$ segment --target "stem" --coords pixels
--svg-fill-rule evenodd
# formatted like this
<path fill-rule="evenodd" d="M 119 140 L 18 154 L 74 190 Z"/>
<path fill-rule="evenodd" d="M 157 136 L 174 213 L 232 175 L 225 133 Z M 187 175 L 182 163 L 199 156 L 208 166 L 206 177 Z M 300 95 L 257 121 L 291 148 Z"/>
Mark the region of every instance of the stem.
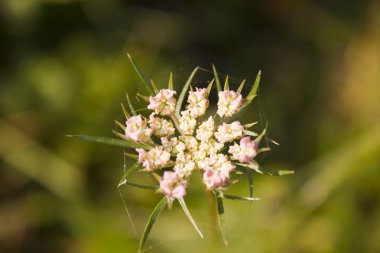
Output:
<path fill-rule="evenodd" d="M 181 135 L 183 135 L 179 127 L 179 123 L 180 124 L 178 119 L 174 113 L 170 115 L 170 116 L 173 121 L 176 128 Z"/>
<path fill-rule="evenodd" d="M 218 236 L 217 214 L 217 208 L 216 204 L 215 197 L 212 191 L 207 191 L 207 198 L 209 215 L 210 219 L 210 223 L 211 235 L 213 239 L 217 238 Z"/>

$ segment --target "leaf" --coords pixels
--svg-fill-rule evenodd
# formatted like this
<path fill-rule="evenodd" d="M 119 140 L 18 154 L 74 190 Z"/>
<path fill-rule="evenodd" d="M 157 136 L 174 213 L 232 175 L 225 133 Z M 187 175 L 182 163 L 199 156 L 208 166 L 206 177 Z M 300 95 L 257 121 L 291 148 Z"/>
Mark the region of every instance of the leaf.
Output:
<path fill-rule="evenodd" d="M 126 119 L 129 119 L 130 117 L 130 115 L 126 109 L 123 103 L 121 103 L 122 110 Z"/>
<path fill-rule="evenodd" d="M 257 135 L 258 134 L 252 131 L 247 130 L 243 130 L 243 133 L 246 135 L 256 137 Z"/>
<path fill-rule="evenodd" d="M 125 125 L 124 125 L 118 121 L 116 119 L 115 122 L 117 125 L 118 126 L 123 130 L 125 131 L 125 127 L 126 129 Z"/>
<path fill-rule="evenodd" d="M 135 160 L 136 160 L 140 157 L 139 156 L 135 154 L 131 154 L 126 152 L 124 152 L 125 156 L 126 156 Z"/>
<path fill-rule="evenodd" d="M 249 128 L 257 124 L 259 122 L 252 122 L 254 123 L 245 124 L 244 127 L 245 128 Z"/>
<path fill-rule="evenodd" d="M 84 135 L 67 135 L 67 137 L 81 139 L 79 140 L 94 142 L 110 145 L 121 147 L 130 148 L 142 148 L 148 150 L 152 149 L 152 147 L 146 144 L 140 143 L 136 143 L 136 142 L 123 139 L 118 139 L 103 137 L 92 136 Z"/>
<path fill-rule="evenodd" d="M 263 130 L 257 137 L 255 140 L 258 144 L 265 135 L 267 130 L 267 125 Z"/>
<path fill-rule="evenodd" d="M 134 108 L 128 95 L 128 93 L 126 93 L 126 96 L 127 102 L 129 106 L 132 113 L 132 115 L 136 115 L 136 112 Z"/>
<path fill-rule="evenodd" d="M 151 79 L 150 81 L 152 86 L 155 93 L 157 94 L 159 91 L 153 80 Z"/>
<path fill-rule="evenodd" d="M 259 71 L 256 78 L 254 83 L 249 93 L 246 98 L 246 103 L 248 103 L 249 104 L 257 94 L 257 89 L 258 91 L 260 81 L 261 79 L 261 71 Z"/>
<path fill-rule="evenodd" d="M 240 163 L 236 163 L 237 165 L 252 169 L 253 170 L 260 174 L 264 174 L 274 176 L 281 176 L 285 175 L 294 174 L 295 172 L 291 170 L 278 170 L 267 168 L 261 167 L 256 163 L 244 164 Z"/>
<path fill-rule="evenodd" d="M 215 79 L 212 79 L 210 83 L 208 84 L 207 89 L 207 94 L 209 95 L 211 92 L 212 87 Z"/>
<path fill-rule="evenodd" d="M 163 197 L 163 198 L 157 205 L 150 216 L 146 225 L 142 236 L 139 245 L 138 252 L 141 253 L 143 247 L 152 228 L 156 220 L 161 213 L 164 209 L 168 202 L 167 198 L 165 197 Z"/>
<path fill-rule="evenodd" d="M 119 188 L 122 185 L 126 184 L 127 178 L 130 173 L 134 171 L 140 167 L 140 163 L 139 162 L 135 162 L 134 164 L 125 171 L 118 185 Z"/>
<path fill-rule="evenodd" d="M 260 200 L 260 198 L 246 197 L 237 196 L 225 194 L 223 194 L 223 198 L 228 199 L 235 200 L 250 201 L 255 201 Z"/>
<path fill-rule="evenodd" d="M 228 241 L 226 240 L 225 233 L 225 224 L 224 209 L 223 198 L 220 193 L 221 192 L 215 191 L 214 190 L 214 194 L 216 198 L 217 203 L 218 217 L 218 223 L 221 237 L 223 241 L 226 246 L 228 245 Z"/>
<path fill-rule="evenodd" d="M 173 90 L 174 90 L 173 81 L 173 76 L 171 71 L 168 84 L 168 89 Z"/>
<path fill-rule="evenodd" d="M 200 236 L 202 239 L 203 237 L 203 235 L 200 230 L 197 226 L 189 211 L 185 202 L 183 198 L 179 198 L 178 200 L 182 208 L 190 221 Z"/>
<path fill-rule="evenodd" d="M 239 93 L 239 95 L 242 91 L 245 84 L 246 80 L 244 79 L 239 86 L 238 91 L 237 89 L 237 93 Z"/>
<path fill-rule="evenodd" d="M 147 102 L 151 101 L 148 99 L 150 98 L 139 93 L 135 94 L 137 95 L 137 99 L 141 98 L 142 99 L 146 102 Z M 137 111 L 136 109 L 135 111 Z"/>
<path fill-rule="evenodd" d="M 212 66 L 215 80 L 217 89 L 218 94 L 221 90 L 221 85 L 217 71 L 215 65 L 213 64 Z"/>
<path fill-rule="evenodd" d="M 195 74 L 199 68 L 200 67 L 196 67 L 190 75 L 184 86 L 180 95 L 178 99 L 175 111 L 175 113 L 178 118 L 180 117 L 180 113 L 183 101 L 185 97 L 187 91 Z"/>
<path fill-rule="evenodd" d="M 144 85 L 148 91 L 150 95 L 152 95 L 154 94 L 151 86 L 149 82 L 149 80 L 146 76 L 134 61 L 129 54 L 127 54 L 131 63 L 133 66 L 138 75 L 142 81 Z"/>
<path fill-rule="evenodd" d="M 229 78 L 227 74 L 224 85 L 224 90 L 229 90 Z"/>
<path fill-rule="evenodd" d="M 125 184 L 126 185 L 127 185 L 138 188 L 148 190 L 157 190 L 160 188 L 157 186 L 148 186 L 135 183 L 129 182 L 125 180 L 119 184 L 118 187 Z"/>

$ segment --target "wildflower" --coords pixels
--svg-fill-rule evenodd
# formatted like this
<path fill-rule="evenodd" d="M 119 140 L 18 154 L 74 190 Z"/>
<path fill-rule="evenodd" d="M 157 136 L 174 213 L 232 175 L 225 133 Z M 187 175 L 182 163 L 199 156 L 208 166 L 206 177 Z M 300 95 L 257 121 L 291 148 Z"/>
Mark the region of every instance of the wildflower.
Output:
<path fill-rule="evenodd" d="M 175 130 L 173 123 L 165 119 L 157 117 L 155 117 L 155 113 L 152 113 L 149 118 L 149 122 L 148 120 L 149 125 L 153 131 L 153 135 L 154 134 L 157 136 L 170 136 L 174 134 Z"/>
<path fill-rule="evenodd" d="M 248 163 L 256 156 L 257 152 L 258 144 L 256 141 L 252 141 L 249 137 L 245 137 L 240 140 L 240 145 L 239 145 L 235 143 L 234 146 L 230 146 L 228 152 L 232 155 L 232 159 L 237 160 L 238 160 L 243 163 Z"/>
<path fill-rule="evenodd" d="M 239 121 L 234 121 L 234 122 L 230 124 L 224 123 L 218 127 L 218 131 L 215 134 L 216 139 L 221 143 L 230 142 L 234 140 L 242 137 L 244 128 Z"/>
<path fill-rule="evenodd" d="M 176 100 L 174 96 L 177 92 L 169 89 L 163 89 L 159 91 L 155 97 L 150 96 L 149 98 L 150 104 L 148 105 L 148 109 L 154 110 L 157 114 L 163 115 L 163 116 L 172 114 L 175 110 Z"/>
<path fill-rule="evenodd" d="M 128 119 L 126 122 L 125 136 L 130 139 L 140 142 L 145 142 L 149 140 L 153 130 L 147 127 L 147 122 L 143 119 L 141 115 L 137 115 L 139 116 L 134 116 Z"/>
<path fill-rule="evenodd" d="M 196 132 L 196 138 L 201 141 L 206 141 L 210 139 L 213 136 L 215 127 L 213 117 L 210 116 L 208 120 L 203 122 L 199 127 Z"/>
<path fill-rule="evenodd" d="M 186 194 L 187 181 L 182 178 L 172 171 L 165 171 L 160 181 L 160 186 L 159 191 L 163 193 L 168 199 L 171 202 L 175 199 L 183 198 Z"/>
<path fill-rule="evenodd" d="M 152 170 L 166 166 L 170 159 L 170 153 L 165 150 L 163 146 L 158 146 L 148 152 L 143 149 L 139 148 L 135 150 L 139 153 L 139 157 L 138 160 L 143 166 L 146 171 L 152 171 Z"/>
<path fill-rule="evenodd" d="M 189 91 L 188 101 L 187 99 L 188 104 L 187 108 L 190 112 L 191 116 L 195 118 L 204 115 L 209 103 L 207 89 L 203 88 L 202 89 L 198 88 L 197 87 L 195 91 Z"/>
<path fill-rule="evenodd" d="M 224 91 L 220 91 L 218 94 L 218 99 L 219 97 L 218 103 L 218 107 L 217 114 L 221 117 L 230 117 L 237 112 L 242 104 L 243 100 L 242 95 L 234 91 L 226 90 Z"/>
<path fill-rule="evenodd" d="M 188 135 L 192 135 L 194 131 L 196 124 L 197 123 L 195 118 L 191 116 L 190 111 L 182 111 L 181 114 L 182 115 L 179 121 L 180 121 L 179 128 L 180 129 L 182 134 Z"/>

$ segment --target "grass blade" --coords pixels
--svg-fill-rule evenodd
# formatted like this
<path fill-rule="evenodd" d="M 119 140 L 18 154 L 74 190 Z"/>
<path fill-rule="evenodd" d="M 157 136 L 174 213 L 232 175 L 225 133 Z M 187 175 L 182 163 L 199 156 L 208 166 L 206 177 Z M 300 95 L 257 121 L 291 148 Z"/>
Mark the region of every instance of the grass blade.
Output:
<path fill-rule="evenodd" d="M 119 127 L 124 131 L 125 131 L 126 126 L 119 122 L 120 121 L 115 120 L 115 124 Z"/>
<path fill-rule="evenodd" d="M 224 209 L 223 198 L 220 193 L 221 192 L 215 191 L 214 192 L 217 203 L 218 219 L 218 223 L 221 237 L 223 241 L 223 242 L 226 246 L 228 245 L 228 241 L 226 240 L 225 233 L 225 224 Z"/>
<path fill-rule="evenodd" d="M 137 143 L 133 141 L 104 137 L 91 136 L 85 135 L 67 135 L 67 137 L 79 139 L 85 141 L 94 142 L 115 146 L 129 148 L 142 148 L 148 150 L 152 149 L 152 147 L 146 144 L 141 143 Z"/>
<path fill-rule="evenodd" d="M 140 253 L 142 252 L 142 249 L 154 224 L 156 220 L 161 213 L 164 209 L 168 202 L 167 198 L 165 197 L 162 198 L 162 199 L 157 205 L 150 216 L 147 223 L 140 241 L 138 251 Z"/>
<path fill-rule="evenodd" d="M 134 61 L 129 54 L 127 54 L 130 61 L 136 72 L 142 81 L 147 90 L 148 90 L 150 96 L 154 94 L 148 78 L 146 76 Z"/>
<path fill-rule="evenodd" d="M 199 68 L 200 67 L 196 67 L 190 75 L 184 86 L 178 99 L 175 111 L 175 113 L 178 118 L 180 117 L 180 113 L 184 98 L 195 74 Z"/>
<path fill-rule="evenodd" d="M 218 94 L 221 90 L 221 85 L 220 81 L 215 65 L 213 64 L 212 66 L 215 80 L 217 89 Z"/>
<path fill-rule="evenodd" d="M 203 235 L 200 230 L 197 226 L 189 211 L 185 202 L 183 198 L 182 198 L 178 199 L 178 200 L 182 208 L 190 221 L 200 236 L 202 239 L 203 237 Z"/>

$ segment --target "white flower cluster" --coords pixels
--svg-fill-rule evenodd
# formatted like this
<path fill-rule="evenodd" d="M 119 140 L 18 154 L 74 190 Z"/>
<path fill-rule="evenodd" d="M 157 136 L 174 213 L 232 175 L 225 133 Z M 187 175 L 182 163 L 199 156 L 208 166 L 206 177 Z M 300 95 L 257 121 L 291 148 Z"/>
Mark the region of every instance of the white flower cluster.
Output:
<path fill-rule="evenodd" d="M 203 119 L 209 104 L 207 89 L 198 88 L 189 92 L 186 108 L 178 117 L 175 113 L 176 104 L 175 91 L 168 89 L 162 89 L 154 96 L 149 97 L 148 109 L 155 111 L 146 120 L 140 115 L 131 117 L 126 121 L 125 137 L 134 141 L 151 145 L 153 149 L 147 150 L 141 148 L 135 149 L 138 153 L 138 160 L 142 165 L 144 171 L 153 171 L 162 169 L 164 172 L 160 181 L 159 191 L 167 196 L 169 202 L 185 196 L 190 176 L 195 171 L 203 172 L 203 181 L 208 190 L 221 189 L 229 184 L 231 172 L 235 171 L 236 167 L 233 160 L 245 163 L 250 163 L 257 154 L 258 144 L 248 136 L 244 136 L 244 126 L 238 121 L 227 123 L 229 118 L 239 111 L 243 103 L 243 99 L 240 93 L 229 90 L 220 91 L 218 95 L 218 109 L 216 115 Z"/>

